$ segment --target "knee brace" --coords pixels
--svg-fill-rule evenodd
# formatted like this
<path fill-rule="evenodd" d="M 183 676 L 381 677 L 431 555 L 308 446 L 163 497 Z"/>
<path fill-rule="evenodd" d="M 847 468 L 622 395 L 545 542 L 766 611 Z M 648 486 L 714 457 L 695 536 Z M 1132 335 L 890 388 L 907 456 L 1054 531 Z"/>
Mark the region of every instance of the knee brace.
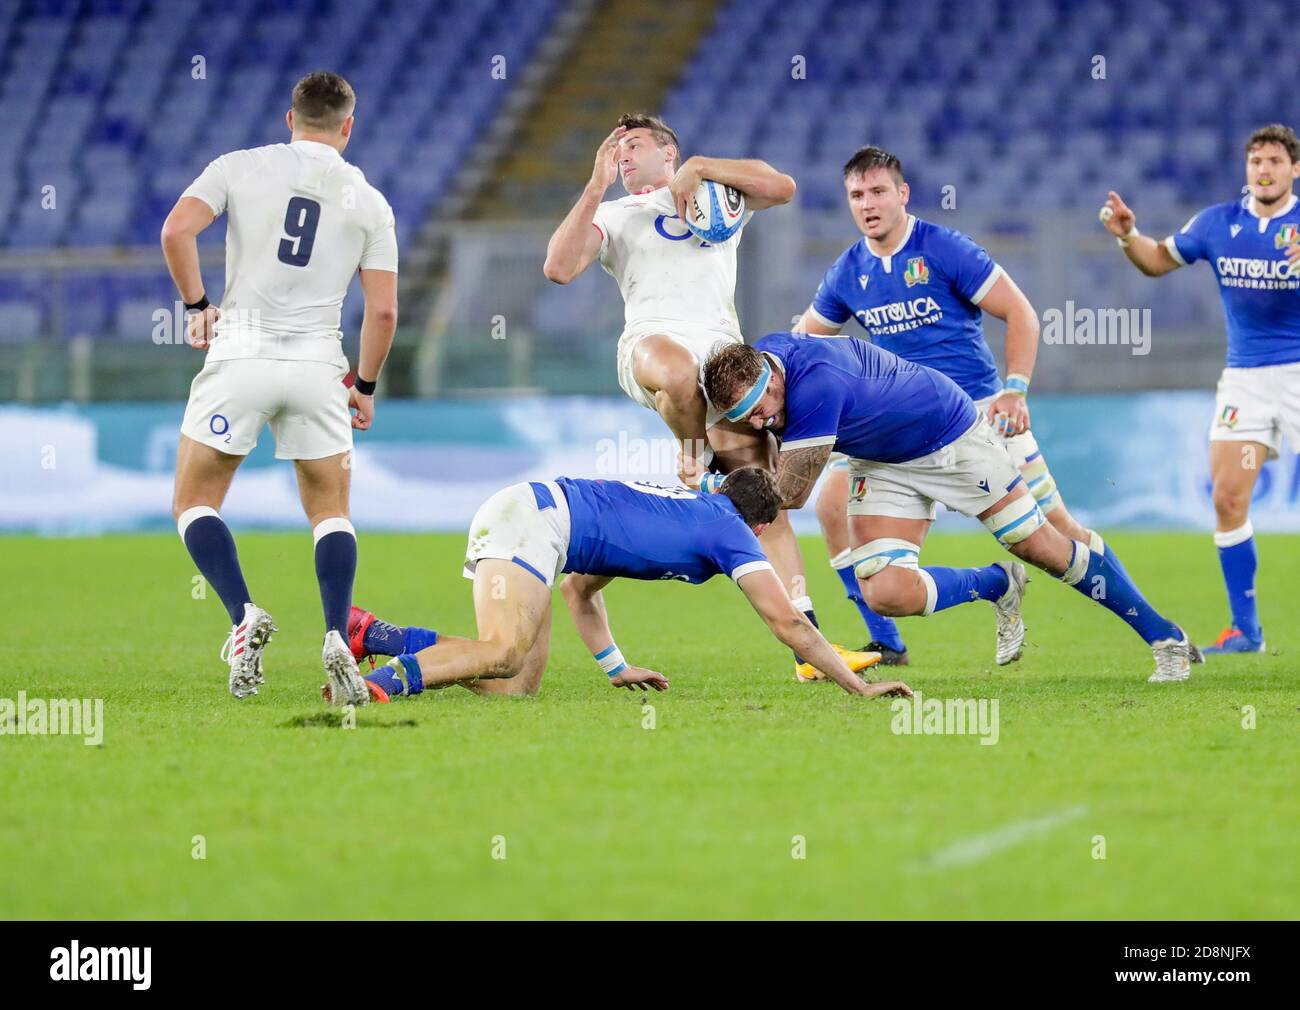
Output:
<path fill-rule="evenodd" d="M 1026 481 L 1026 485 L 1044 513 L 1048 512 L 1062 504 L 1054 480 L 1040 450 L 1036 450 L 1027 456 L 1020 470 Z"/>
<path fill-rule="evenodd" d="M 1004 547 L 1009 547 L 1024 540 L 1031 535 L 1047 521 L 1040 506 L 1033 496 L 1023 495 L 1014 500 L 1004 508 L 981 521 Z"/>
<path fill-rule="evenodd" d="M 902 568 L 919 569 L 919 545 L 898 538 L 879 538 L 854 549 L 850 555 L 856 578 L 866 580 L 892 564 Z"/>

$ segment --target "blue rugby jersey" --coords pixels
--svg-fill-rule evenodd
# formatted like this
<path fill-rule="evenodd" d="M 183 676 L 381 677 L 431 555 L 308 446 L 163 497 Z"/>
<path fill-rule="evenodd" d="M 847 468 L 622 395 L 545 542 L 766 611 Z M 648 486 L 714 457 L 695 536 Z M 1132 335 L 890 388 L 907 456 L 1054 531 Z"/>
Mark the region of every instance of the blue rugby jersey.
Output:
<path fill-rule="evenodd" d="M 857 320 L 873 343 L 906 359 L 934 368 L 953 379 L 973 400 L 996 394 L 1003 388 L 997 366 L 983 335 L 980 302 L 1003 272 L 983 248 L 962 233 L 909 215 L 907 230 L 898 248 L 883 258 L 870 251 L 865 237 L 849 248 L 828 268 L 812 302 L 813 313 L 827 325 L 840 327 L 851 317 Z"/>
<path fill-rule="evenodd" d="M 1292 270 L 1286 258 L 1286 247 L 1300 243 L 1300 201 L 1293 193 L 1282 213 L 1267 219 L 1258 217 L 1253 208 L 1253 196 L 1209 207 L 1191 218 L 1182 230 L 1164 241 L 1175 261 L 1185 265 L 1203 259 L 1209 262 L 1219 283 L 1227 336 L 1227 366 L 1232 367 L 1259 367 L 1300 361 L 1300 268 Z"/>
<path fill-rule="evenodd" d="M 779 430 L 783 451 L 825 444 L 851 457 L 887 463 L 903 462 L 925 456 L 954 441 L 974 424 L 978 414 L 970 397 L 951 379 L 935 369 L 906 360 L 878 346 L 850 337 L 818 337 L 789 333 L 773 333 L 755 341 L 755 348 L 774 357 L 785 375 L 785 427 Z"/>

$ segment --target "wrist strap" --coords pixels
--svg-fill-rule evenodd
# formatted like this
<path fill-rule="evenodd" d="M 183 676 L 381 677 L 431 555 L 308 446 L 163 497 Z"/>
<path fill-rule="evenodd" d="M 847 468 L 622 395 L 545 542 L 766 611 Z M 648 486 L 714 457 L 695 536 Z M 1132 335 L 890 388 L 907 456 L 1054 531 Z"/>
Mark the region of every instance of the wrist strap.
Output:
<path fill-rule="evenodd" d="M 1135 224 L 1125 235 L 1116 237 L 1116 240 L 1121 248 L 1127 248 L 1135 238 L 1140 236 L 1141 234 Z"/>
<path fill-rule="evenodd" d="M 616 644 L 612 644 L 600 653 L 594 654 L 594 658 L 600 667 L 611 679 L 623 671 L 626 667 L 626 663 L 622 654 Z"/>
<path fill-rule="evenodd" d="M 1029 388 L 1029 378 L 1019 373 L 1009 373 L 1004 384 L 1004 392 L 1010 392 L 1026 396 Z"/>
<path fill-rule="evenodd" d="M 354 387 L 359 394 L 370 396 L 374 394 L 377 387 L 377 380 L 371 381 L 363 380 L 358 373 L 354 382 Z"/>
<path fill-rule="evenodd" d="M 699 488 L 702 493 L 715 493 L 719 491 L 726 476 L 712 471 L 703 475 L 700 480 Z"/>
<path fill-rule="evenodd" d="M 211 304 L 204 293 L 196 303 L 185 303 L 185 311 L 196 311 L 200 312 L 206 309 Z"/>

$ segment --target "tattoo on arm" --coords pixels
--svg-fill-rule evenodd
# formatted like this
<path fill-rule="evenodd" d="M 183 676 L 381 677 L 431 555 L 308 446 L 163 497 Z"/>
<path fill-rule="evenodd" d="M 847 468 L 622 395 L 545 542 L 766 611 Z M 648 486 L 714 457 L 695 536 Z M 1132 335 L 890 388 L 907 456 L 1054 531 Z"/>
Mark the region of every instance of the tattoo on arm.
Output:
<path fill-rule="evenodd" d="M 778 458 L 777 481 L 784 508 L 798 508 L 804 504 L 828 460 L 832 450 L 832 445 L 823 445 L 781 452 Z"/>

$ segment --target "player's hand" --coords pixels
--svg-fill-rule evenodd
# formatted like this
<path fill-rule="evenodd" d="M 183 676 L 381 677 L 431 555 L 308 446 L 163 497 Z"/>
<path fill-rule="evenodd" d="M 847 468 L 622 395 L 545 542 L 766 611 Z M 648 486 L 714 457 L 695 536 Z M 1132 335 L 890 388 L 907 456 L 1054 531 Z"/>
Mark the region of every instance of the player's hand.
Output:
<path fill-rule="evenodd" d="M 702 163 L 696 158 L 692 157 L 682 164 L 671 181 L 669 188 L 677 208 L 678 217 L 685 222 L 686 216 L 687 202 L 702 181 Z"/>
<path fill-rule="evenodd" d="M 708 467 L 702 463 L 695 457 L 683 450 L 680 454 L 678 476 L 681 483 L 690 488 L 698 490 L 701 478 L 708 472 Z"/>
<path fill-rule="evenodd" d="M 639 688 L 643 692 L 647 690 L 647 685 L 657 691 L 665 691 L 669 689 L 668 679 L 663 675 L 655 671 L 628 665 L 622 672 L 610 679 L 609 683 L 615 687 Z"/>
<path fill-rule="evenodd" d="M 610 133 L 599 146 L 596 156 L 591 181 L 603 191 L 613 184 L 618 175 L 618 160 L 619 142 L 626 131 L 625 127 L 620 126 Z"/>
<path fill-rule="evenodd" d="M 1007 437 L 1021 434 L 1030 428 L 1030 418 L 1026 396 L 1013 392 L 1004 392 L 995 399 L 988 409 L 988 419 L 998 436 Z"/>
<path fill-rule="evenodd" d="M 369 430 L 373 421 L 375 410 L 374 396 L 359 393 L 355 387 L 350 387 L 349 392 L 348 405 L 350 410 L 355 411 L 351 421 L 352 428 L 359 430 Z"/>
<path fill-rule="evenodd" d="M 220 317 L 220 311 L 215 305 L 209 305 L 200 312 L 191 313 L 186 319 L 186 332 L 187 340 L 192 347 L 202 350 L 207 349 L 214 334 L 215 323 Z"/>
<path fill-rule="evenodd" d="M 1109 191 L 1106 202 L 1101 209 L 1099 216 L 1106 229 L 1117 237 L 1121 237 L 1129 233 L 1135 225 L 1135 214 L 1123 201 L 1115 191 Z"/>
<path fill-rule="evenodd" d="M 913 697 L 913 692 L 906 684 L 900 681 L 884 681 L 884 682 L 865 684 L 866 689 L 864 693 L 865 697 L 881 697 L 885 696 L 902 697 Z"/>
<path fill-rule="evenodd" d="M 1285 252 L 1287 260 L 1291 266 L 1291 273 L 1293 277 L 1300 276 L 1300 266 L 1296 266 L 1300 261 L 1300 242 L 1287 247 Z"/>

